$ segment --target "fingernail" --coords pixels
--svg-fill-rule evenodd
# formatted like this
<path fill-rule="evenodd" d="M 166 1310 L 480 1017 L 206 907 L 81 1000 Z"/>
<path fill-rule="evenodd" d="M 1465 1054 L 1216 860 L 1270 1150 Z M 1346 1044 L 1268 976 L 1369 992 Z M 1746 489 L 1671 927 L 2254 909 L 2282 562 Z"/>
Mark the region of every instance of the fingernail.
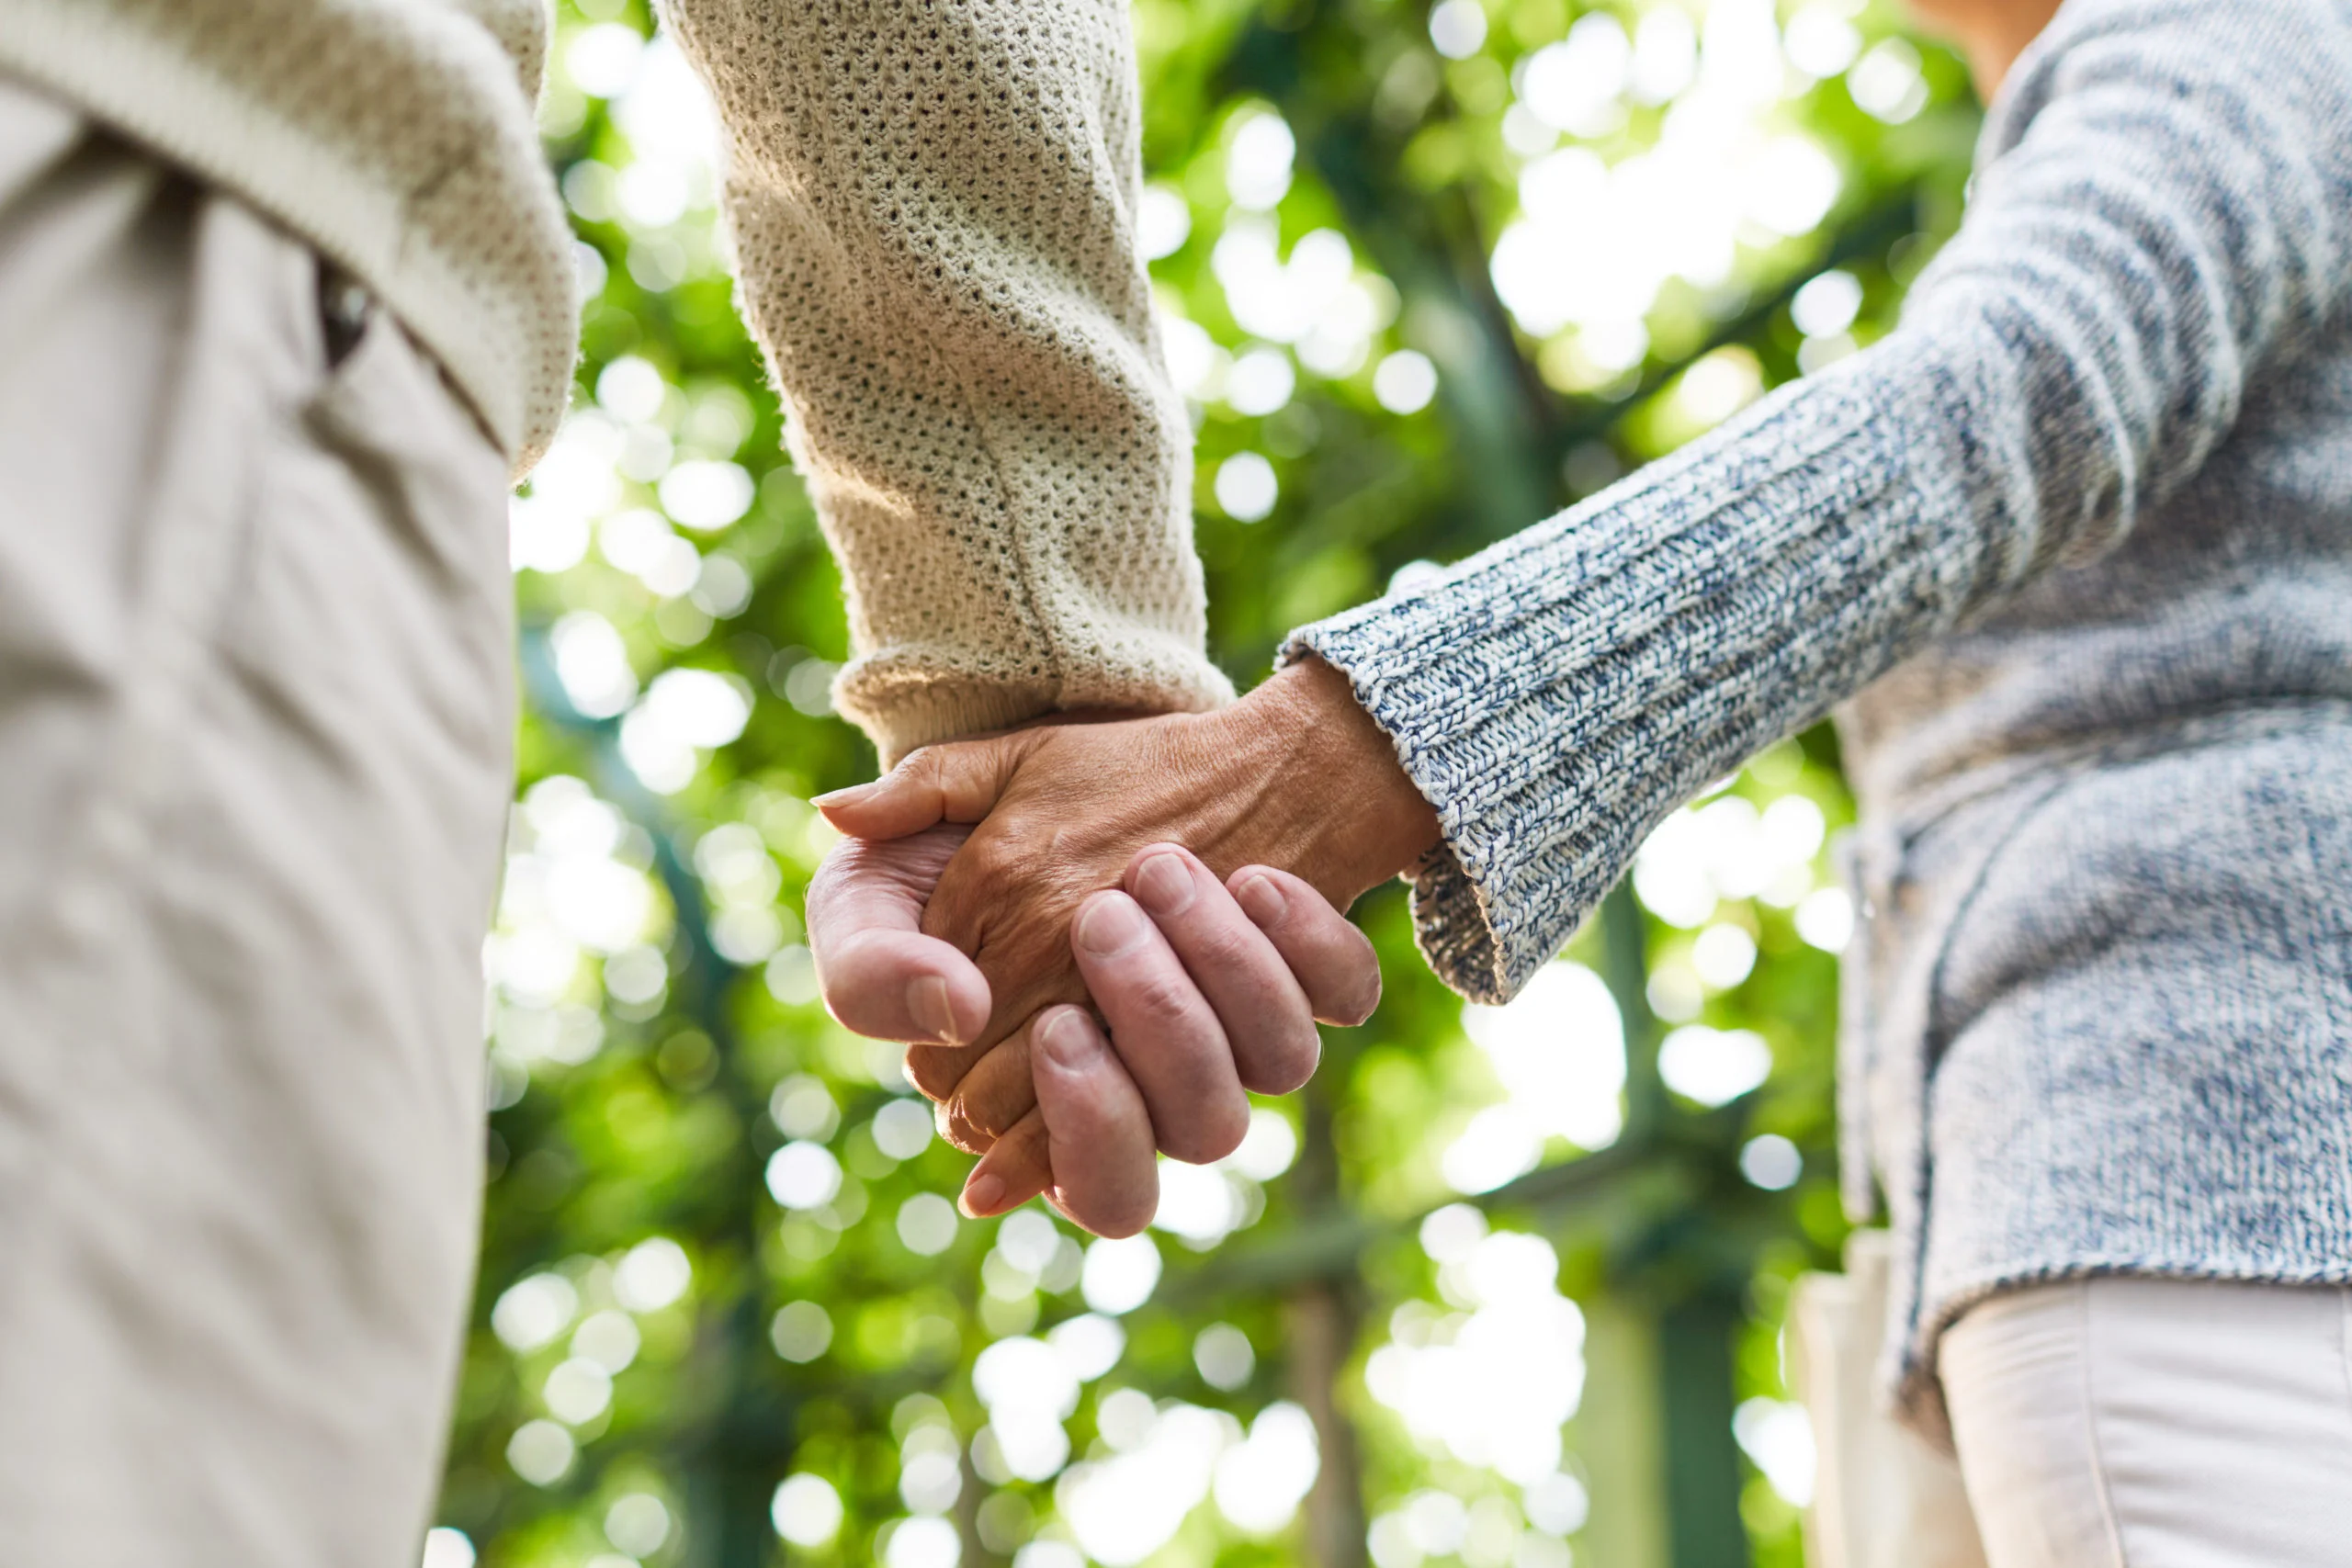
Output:
<path fill-rule="evenodd" d="M 810 805 L 821 808 L 854 804 L 870 795 L 878 785 L 879 780 L 810 796 Z"/>
<path fill-rule="evenodd" d="M 1112 956 L 1124 952 L 1143 938 L 1148 923 L 1140 909 L 1125 896 L 1114 894 L 1099 897 L 1087 905 L 1078 919 L 1076 933 L 1080 944 L 1097 956 Z"/>
<path fill-rule="evenodd" d="M 1180 914 L 1193 902 L 1196 891 L 1193 877 L 1181 857 L 1173 853 L 1159 853 L 1148 858 L 1136 871 L 1135 897 L 1153 916 L 1165 918 Z"/>
<path fill-rule="evenodd" d="M 1261 874 L 1246 879 L 1234 892 L 1236 899 L 1253 921 L 1261 928 L 1267 928 L 1280 921 L 1286 909 L 1286 899 L 1272 877 Z"/>
<path fill-rule="evenodd" d="M 964 1188 L 959 1205 L 967 1218 L 982 1218 L 993 1213 L 1001 1201 L 1005 1190 L 1002 1179 L 992 1173 L 982 1172 L 975 1174 Z"/>
<path fill-rule="evenodd" d="M 1064 1008 L 1050 1014 L 1038 1027 L 1035 1033 L 1035 1043 L 1053 1066 L 1066 1071 L 1074 1071 L 1083 1066 L 1091 1045 L 1088 1030 L 1076 1009 Z"/>
<path fill-rule="evenodd" d="M 909 984 L 906 994 L 907 1005 L 913 1021 L 929 1039 L 955 1043 L 955 1025 L 948 988 L 943 977 L 933 976 L 916 979 Z"/>

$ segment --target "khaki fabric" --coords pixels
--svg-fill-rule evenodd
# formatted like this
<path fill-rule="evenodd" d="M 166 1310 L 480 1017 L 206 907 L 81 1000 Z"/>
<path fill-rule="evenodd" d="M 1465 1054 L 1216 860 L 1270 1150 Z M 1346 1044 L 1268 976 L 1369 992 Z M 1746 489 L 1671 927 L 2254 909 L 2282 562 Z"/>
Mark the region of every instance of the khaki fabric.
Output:
<path fill-rule="evenodd" d="M 569 395 L 579 324 L 572 241 L 532 115 L 551 31 L 546 0 L 0 0 L 0 71 L 37 87 L 275 220 L 365 282 L 447 368 L 524 473 L 551 437 Z"/>
<path fill-rule="evenodd" d="M 854 649 L 836 699 L 889 761 L 921 745 L 1074 708 L 1205 711 L 1232 700 L 1232 684 L 1206 654 L 1203 571 L 1193 545 L 1192 419 L 1168 369 L 1138 236 L 1141 118 L 1129 4 L 1109 0 L 661 0 L 666 31 L 711 85 L 724 137 L 724 201 L 746 319 L 775 372 L 798 466 L 842 566 Z M 449 370 L 524 475 L 554 435 L 571 388 L 578 324 L 573 243 L 532 114 L 552 33 L 548 0 L 0 0 L 0 66 L 277 220 L 367 284 Z"/>
<path fill-rule="evenodd" d="M 1970 1308 L 1940 1340 L 1939 1371 L 1960 1457 L 1992 1568 L 2337 1568 L 2352 1559 L 2352 1289 L 2215 1280 L 2098 1277 L 2007 1292 Z"/>
<path fill-rule="evenodd" d="M 378 312 L 339 362 L 329 365 L 314 254 L 243 208 L 93 130 L 72 111 L 0 80 L 0 1563 L 411 1568 L 434 1494 L 474 1265 L 481 1152 L 481 962 L 509 787 L 514 694 L 503 457 L 397 321 Z"/>
<path fill-rule="evenodd" d="M 1817 1452 L 1816 1493 L 1805 1522 L 1806 1554 L 1811 1568 L 1985 1568 L 1985 1558 L 1958 1466 L 1882 1405 L 1878 1365 L 1884 1338 L 1893 1247 L 1884 1231 L 1856 1231 L 1849 1239 L 1844 1274 L 1808 1274 L 1797 1280 L 1786 1325 L 1791 1382 L 1811 1416 Z"/>

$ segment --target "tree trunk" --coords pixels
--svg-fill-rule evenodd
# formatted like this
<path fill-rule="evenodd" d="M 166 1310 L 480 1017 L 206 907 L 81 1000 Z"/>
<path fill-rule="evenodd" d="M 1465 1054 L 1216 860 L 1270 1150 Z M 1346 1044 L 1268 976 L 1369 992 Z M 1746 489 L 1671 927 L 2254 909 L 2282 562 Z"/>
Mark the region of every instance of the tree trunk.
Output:
<path fill-rule="evenodd" d="M 1315 1568 L 1364 1568 L 1367 1550 L 1367 1529 L 1361 1486 L 1360 1459 L 1351 1422 L 1337 1402 L 1336 1390 L 1357 1334 L 1359 1317 L 1345 1280 L 1332 1280 L 1302 1286 L 1289 1297 L 1284 1316 L 1289 1382 L 1293 1396 L 1310 1413 L 1317 1434 L 1320 1461 L 1316 1483 L 1306 1500 L 1307 1562 Z"/>

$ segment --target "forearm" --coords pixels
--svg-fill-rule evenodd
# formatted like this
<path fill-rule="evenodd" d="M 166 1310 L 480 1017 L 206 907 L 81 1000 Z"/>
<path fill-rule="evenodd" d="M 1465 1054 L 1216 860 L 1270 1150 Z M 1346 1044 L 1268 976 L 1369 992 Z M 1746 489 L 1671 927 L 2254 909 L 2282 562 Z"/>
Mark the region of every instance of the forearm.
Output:
<path fill-rule="evenodd" d="M 1099 0 L 1054 3 L 784 0 L 754 10 L 718 0 L 673 0 L 668 8 L 683 45 L 712 84 L 729 135 L 728 209 L 747 318 L 768 357 L 787 410 L 791 444 L 844 571 L 855 654 L 836 695 L 890 759 L 919 744 L 1073 707 L 1195 712 L 1228 701 L 1231 689 L 1204 654 L 1204 592 L 1190 535 L 1190 423 L 1164 371 L 1131 223 L 1138 188 L 1135 73 L 1125 6 Z"/>
<path fill-rule="evenodd" d="M 1227 870 L 1251 862 L 1277 865 L 1300 876 L 1339 908 L 1415 865 L 1440 840 L 1437 813 L 1400 761 L 1396 744 L 1356 698 L 1344 673 L 1309 656 L 1291 662 L 1230 708 L 1200 722 L 1216 733 L 1198 751 L 1222 761 L 1229 799 L 1216 816 L 1228 825 L 1220 835 L 1204 840 L 1204 857 Z"/>
<path fill-rule="evenodd" d="M 1435 586 L 1304 629 L 1290 645 L 1341 668 L 1439 813 L 1446 847 L 1416 878 L 1423 942 L 1445 979 L 1487 1001 L 1512 993 L 1600 899 L 1652 826 L 1706 783 L 2056 566 L 2098 556 L 2199 471 L 2261 378 L 2280 376 L 2345 303 L 2352 52 L 2343 12 L 2273 4 L 2089 4 L 2073 7 L 1996 112 L 1967 222 L 1918 287 L 1903 327 L 1871 351 L 1771 399 L 1669 460 L 1463 566 Z"/>
<path fill-rule="evenodd" d="M 1478 1000 L 1505 1000 L 1552 954 L 1607 891 L 1648 831 L 1683 800 L 1955 623 L 1982 593 L 1987 550 L 1973 525 L 1951 420 L 1939 405 L 1951 388 L 1930 364 L 1880 356 L 1878 367 L 1805 386 L 1586 505 L 1521 534 L 1422 591 L 1343 615 L 1295 633 L 1286 656 L 1314 655 L 1346 674 L 1358 703 L 1391 739 L 1404 770 L 1435 807 L 1443 847 L 1416 871 L 1416 909 L 1425 953 L 1444 980 Z"/>

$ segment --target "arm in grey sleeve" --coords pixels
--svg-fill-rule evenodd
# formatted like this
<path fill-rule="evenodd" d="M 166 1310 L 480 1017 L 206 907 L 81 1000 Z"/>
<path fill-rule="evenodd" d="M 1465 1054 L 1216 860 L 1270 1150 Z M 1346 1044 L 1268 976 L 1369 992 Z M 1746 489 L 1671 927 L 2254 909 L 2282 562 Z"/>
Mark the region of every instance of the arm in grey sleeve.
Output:
<path fill-rule="evenodd" d="M 1585 503 L 1470 559 L 1430 586 L 1300 629 L 1288 647 L 1340 667 L 1440 815 L 1444 840 L 1414 878 L 1423 950 L 1447 983 L 1483 1001 L 1507 998 L 1551 955 L 1610 886 L 1652 827 L 1699 788 L 2051 568 L 2112 548 L 2143 511 L 2180 488 L 2232 429 L 2250 384 L 2280 372 L 2346 306 L 2352 241 L 2352 8 L 2335 0 L 2074 0 L 2028 54 L 1993 112 L 1963 228 L 1917 286 L 1900 328 L 1867 353 L 1767 399 L 1727 425 Z"/>

